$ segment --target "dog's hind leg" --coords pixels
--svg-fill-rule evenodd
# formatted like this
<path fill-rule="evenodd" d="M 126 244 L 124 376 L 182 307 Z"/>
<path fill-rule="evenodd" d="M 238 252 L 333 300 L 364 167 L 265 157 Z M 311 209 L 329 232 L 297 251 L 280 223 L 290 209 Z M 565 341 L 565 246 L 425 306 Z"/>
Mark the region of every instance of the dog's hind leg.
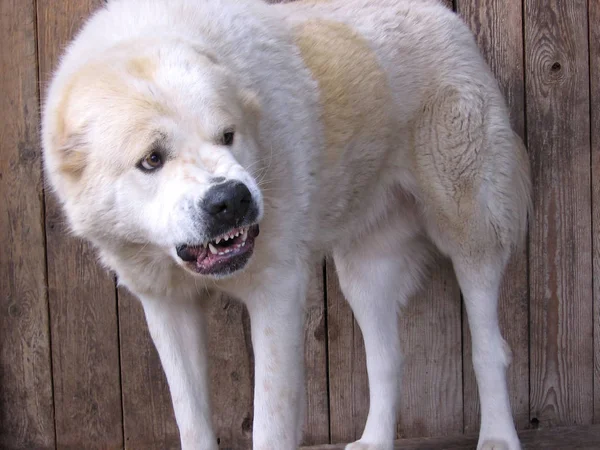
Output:
<path fill-rule="evenodd" d="M 419 180 L 425 220 L 429 235 L 438 248 L 451 258 L 463 295 L 472 337 L 473 362 L 481 404 L 481 425 L 478 450 L 519 450 L 520 446 L 511 414 L 505 371 L 510 361 L 510 351 L 500 332 L 497 309 L 500 281 L 511 251 L 523 240 L 529 203 L 529 177 L 527 156 L 523 146 L 510 128 L 507 116 L 498 93 L 490 87 L 474 83 L 442 87 L 428 103 L 416 128 L 415 145 L 415 172 Z"/>
<path fill-rule="evenodd" d="M 453 260 L 455 270 L 464 299 L 472 340 L 472 359 L 477 381 L 481 407 L 481 424 L 478 450 L 500 449 L 505 450 L 518 450 L 520 446 L 513 422 L 508 394 L 506 376 L 506 367 L 510 364 L 511 354 L 510 349 L 502 337 L 499 326 L 497 310 L 499 288 L 504 264 L 504 260 L 491 258 L 484 260 L 454 255 Z"/>
<path fill-rule="evenodd" d="M 398 314 L 401 306 L 414 292 L 420 282 L 421 276 L 430 254 L 429 243 L 416 235 L 406 236 L 406 228 L 397 218 L 393 223 L 388 222 L 380 229 L 363 238 L 347 244 L 334 250 L 334 259 L 342 291 L 350 305 L 362 332 L 365 345 L 369 385 L 370 407 L 366 424 L 360 440 L 347 446 L 345 450 L 392 450 L 395 436 L 401 371 L 401 352 L 398 331 Z"/>

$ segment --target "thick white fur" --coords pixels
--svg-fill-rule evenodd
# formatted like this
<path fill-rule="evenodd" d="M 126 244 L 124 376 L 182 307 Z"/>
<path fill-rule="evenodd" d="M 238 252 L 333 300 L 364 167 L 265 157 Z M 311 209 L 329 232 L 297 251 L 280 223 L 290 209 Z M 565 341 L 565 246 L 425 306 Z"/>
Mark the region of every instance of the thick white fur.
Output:
<path fill-rule="evenodd" d="M 420 284 L 430 256 L 436 249 L 452 259 L 465 300 L 473 341 L 473 359 L 481 400 L 482 422 L 478 449 L 520 449 L 511 414 L 504 372 L 511 354 L 500 333 L 496 311 L 500 278 L 511 251 L 524 237 L 529 199 L 528 160 L 521 143 L 511 130 L 503 99 L 466 26 L 445 8 L 427 0 L 341 0 L 270 6 L 255 0 L 114 0 L 94 14 L 68 48 L 51 83 L 43 117 L 43 140 L 46 171 L 74 232 L 96 244 L 103 261 L 141 301 L 169 383 L 184 450 L 217 448 L 211 425 L 202 310 L 215 292 L 226 292 L 244 301 L 250 312 L 256 364 L 255 406 L 253 444 L 255 449 L 295 449 L 301 440 L 303 391 L 302 338 L 304 298 L 311 261 L 329 251 L 334 257 L 342 287 L 364 333 L 370 388 L 370 412 L 362 438 L 347 449 L 391 450 L 394 437 L 401 356 L 397 335 L 396 313 Z M 389 94 L 375 127 L 352 126 L 353 138 L 344 148 L 327 149 L 333 160 L 324 157 L 327 136 L 319 80 L 313 76 L 296 38 L 302 24 L 315 18 L 343 26 L 366 42 L 384 73 Z M 248 267 L 225 279 L 204 278 L 188 272 L 176 257 L 175 244 L 203 238 L 192 212 L 209 185 L 211 175 L 245 181 L 259 205 L 261 232 Z M 160 129 L 168 137 L 174 156 L 157 175 L 142 174 L 134 165 L 147 149 L 154 129 Z M 216 145 L 210 136 L 233 123 L 238 129 L 233 148 Z"/>

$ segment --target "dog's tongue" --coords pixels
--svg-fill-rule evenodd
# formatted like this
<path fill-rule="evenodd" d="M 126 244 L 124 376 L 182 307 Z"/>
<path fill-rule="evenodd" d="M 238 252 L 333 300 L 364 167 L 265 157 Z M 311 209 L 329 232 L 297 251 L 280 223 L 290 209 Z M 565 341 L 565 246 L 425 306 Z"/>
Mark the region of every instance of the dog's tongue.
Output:
<path fill-rule="evenodd" d="M 200 262 L 208 256 L 209 251 L 207 247 L 199 246 L 201 247 L 194 247 L 195 254 L 196 256 L 196 260 L 198 263 Z"/>

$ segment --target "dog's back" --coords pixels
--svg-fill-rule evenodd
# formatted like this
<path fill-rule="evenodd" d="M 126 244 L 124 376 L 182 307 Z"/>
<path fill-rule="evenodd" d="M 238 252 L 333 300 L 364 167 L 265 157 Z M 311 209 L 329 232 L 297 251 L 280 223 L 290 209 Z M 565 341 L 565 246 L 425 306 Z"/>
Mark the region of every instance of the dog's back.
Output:
<path fill-rule="evenodd" d="M 406 194 L 417 198 L 423 227 L 447 254 L 451 250 L 439 231 L 452 229 L 456 239 L 498 240 L 497 245 L 508 246 L 521 242 L 525 230 L 529 195 L 528 162 L 519 138 L 512 132 L 505 104 L 494 78 L 481 55 L 471 33 L 461 19 L 436 1 L 390 0 L 375 2 L 364 0 L 317 2 L 311 0 L 276 6 L 288 16 L 294 38 L 304 62 L 318 83 L 320 104 L 318 112 L 324 138 L 322 154 L 317 156 L 320 163 L 319 194 L 315 201 L 320 208 L 320 245 L 358 233 L 385 214 L 391 200 L 412 209 L 414 203 L 405 201 Z M 464 216 L 475 223 L 465 224 Z"/>

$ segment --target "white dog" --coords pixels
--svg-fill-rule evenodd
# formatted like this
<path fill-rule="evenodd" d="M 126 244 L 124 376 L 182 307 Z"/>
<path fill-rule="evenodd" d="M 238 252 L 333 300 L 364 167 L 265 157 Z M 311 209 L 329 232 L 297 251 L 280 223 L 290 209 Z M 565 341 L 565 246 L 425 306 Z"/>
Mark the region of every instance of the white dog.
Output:
<path fill-rule="evenodd" d="M 397 312 L 418 287 L 435 249 L 451 258 L 464 297 L 473 339 L 473 361 L 480 394 L 482 420 L 478 449 L 520 449 L 511 414 L 505 376 L 511 353 L 500 333 L 497 314 L 498 289 L 506 262 L 525 234 L 530 195 L 528 157 L 518 137 L 512 132 L 502 96 L 467 27 L 452 12 L 429 0 L 316 0 L 273 6 L 257 0 L 114 0 L 94 14 L 68 48 L 52 80 L 43 115 L 43 141 L 46 171 L 74 232 L 95 244 L 103 261 L 141 301 L 168 380 L 183 449 L 217 449 L 211 425 L 203 312 L 213 293 L 224 292 L 240 299 L 249 307 L 256 364 L 253 443 L 255 449 L 295 449 L 301 441 L 303 409 L 303 319 L 308 274 L 316 258 L 332 252 L 343 292 L 351 305 L 364 335 L 370 390 L 370 409 L 363 436 L 347 449 L 392 449 L 394 439 L 401 353 L 397 336 Z"/>

